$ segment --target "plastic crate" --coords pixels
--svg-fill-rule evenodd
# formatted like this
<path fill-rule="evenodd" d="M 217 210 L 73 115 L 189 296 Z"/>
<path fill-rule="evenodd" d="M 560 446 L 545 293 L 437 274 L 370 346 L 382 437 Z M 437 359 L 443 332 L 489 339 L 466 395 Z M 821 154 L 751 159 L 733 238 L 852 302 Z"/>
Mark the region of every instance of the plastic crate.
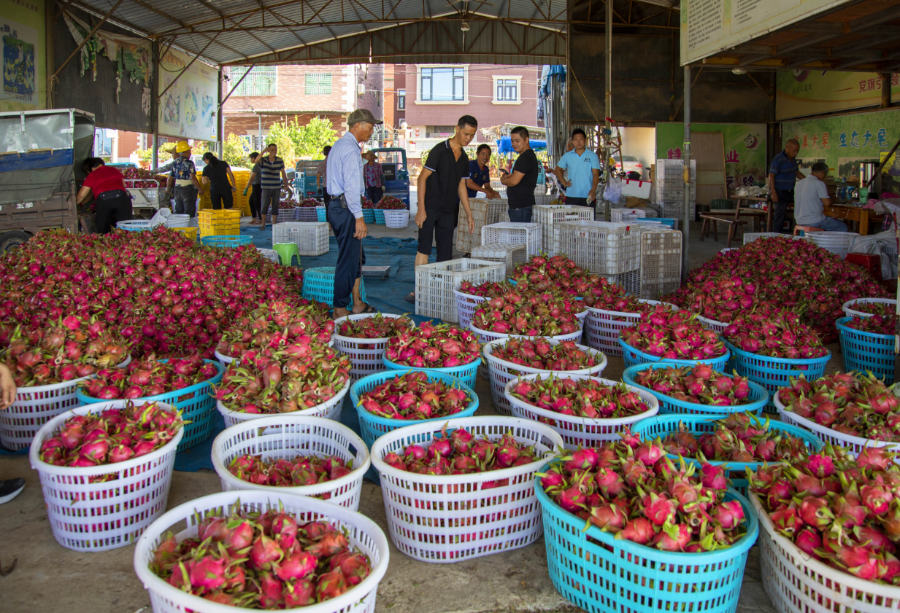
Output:
<path fill-rule="evenodd" d="M 475 310 L 479 304 L 487 299 L 486 297 L 471 295 L 454 289 L 453 292 L 456 302 L 458 319 L 459 326 L 465 329 L 469 329 Z"/>
<path fill-rule="evenodd" d="M 560 250 L 568 255 L 576 264 L 589 271 L 603 275 L 614 275 L 640 269 L 640 240 L 641 232 L 628 224 L 593 221 L 563 222 L 559 227 L 559 240 Z"/>
<path fill-rule="evenodd" d="M 280 494 L 293 494 L 318 498 L 354 510 L 358 509 L 364 475 L 370 466 L 370 457 L 365 443 L 351 429 L 335 420 L 319 417 L 282 414 L 268 416 L 229 427 L 218 435 L 213 442 L 211 456 L 214 469 L 219 477 L 223 491 L 250 489 L 268 492 L 276 496 Z M 228 468 L 233 459 L 247 454 L 260 456 L 267 461 L 282 459 L 290 460 L 299 455 L 323 457 L 336 456 L 345 462 L 352 462 L 351 472 L 341 477 L 308 486 L 270 486 L 257 484 L 237 478 Z"/>
<path fill-rule="evenodd" d="M 520 244 L 490 243 L 477 246 L 472 248 L 472 257 L 483 260 L 503 262 L 505 267 L 505 275 L 511 274 L 515 267 L 527 260 L 526 253 L 526 244 Z"/>
<path fill-rule="evenodd" d="M 481 227 L 481 245 L 498 243 L 512 245 L 526 245 L 526 256 L 530 258 L 541 253 L 541 224 L 533 223 L 503 222 Z"/>
<path fill-rule="evenodd" d="M 625 222 L 647 217 L 647 211 L 644 209 L 616 208 L 610 208 L 610 222 Z"/>
<path fill-rule="evenodd" d="M 642 352 L 626 343 L 621 337 L 619 341 L 623 351 L 623 357 L 626 367 L 642 364 L 661 362 L 685 366 L 694 366 L 698 364 L 708 364 L 718 371 L 725 372 L 727 363 L 731 354 L 727 348 L 723 355 L 706 359 L 697 360 L 675 359 L 663 358 Z"/>
<path fill-rule="evenodd" d="M 374 217 L 374 225 L 385 225 L 385 218 L 384 209 L 373 209 Z"/>
<path fill-rule="evenodd" d="M 289 218 L 296 222 L 319 222 L 317 208 L 319 207 L 296 207 L 291 210 L 286 210 L 285 218 Z"/>
<path fill-rule="evenodd" d="M 374 209 L 362 209 L 363 217 L 365 224 L 375 224 L 375 214 Z"/>
<path fill-rule="evenodd" d="M 606 279 L 610 283 L 617 285 L 623 288 L 627 294 L 639 296 L 641 291 L 641 285 L 640 270 L 637 269 L 627 272 L 609 275 L 599 275 Z"/>
<path fill-rule="evenodd" d="M 274 263 L 279 264 L 280 260 L 278 253 L 271 249 L 266 249 L 257 247 L 257 251 L 259 252 L 260 256 Z"/>
<path fill-rule="evenodd" d="M 871 304 L 875 303 L 888 304 L 896 306 L 896 299 L 883 298 L 867 297 L 865 298 L 859 298 L 847 301 L 842 306 L 843 311 L 847 317 L 871 317 L 873 314 L 856 309 L 855 305 Z"/>
<path fill-rule="evenodd" d="M 497 262 L 467 258 L 446 261 L 415 267 L 415 314 L 435 318 L 454 323 L 458 321 L 455 296 L 452 291 L 459 287 L 463 281 L 469 281 L 475 285 L 488 281 L 501 282 L 505 280 L 504 264 Z"/>
<path fill-rule="evenodd" d="M 328 253 L 329 249 L 329 223 L 311 221 L 313 222 L 282 222 L 272 225 L 272 244 L 281 243 L 293 243 L 297 245 L 301 256 L 316 256 Z"/>
<path fill-rule="evenodd" d="M 636 219 L 631 223 L 640 224 L 647 224 L 652 223 L 664 225 L 674 230 L 678 228 L 678 220 L 674 218 L 658 217 L 649 217 L 642 219 Z"/>
<path fill-rule="evenodd" d="M 326 207 L 322 206 L 316 208 L 316 222 L 322 222 L 327 223 L 327 216 Z"/>
<path fill-rule="evenodd" d="M 634 326 L 640 320 L 640 313 L 622 312 L 589 307 L 584 329 L 585 345 L 603 351 L 606 355 L 622 356 L 622 348 L 618 341 L 621 330 Z M 662 304 L 657 300 L 640 300 L 640 302 L 648 304 Z M 678 309 L 673 304 L 672 309 Z"/>
<path fill-rule="evenodd" d="M 466 392 L 471 401 L 465 409 L 453 415 L 424 420 L 408 420 L 384 418 L 373 414 L 363 408 L 360 403 L 360 397 L 365 393 L 384 383 L 389 380 L 400 376 L 413 369 L 404 370 L 390 370 L 377 373 L 364 377 L 352 385 L 350 392 L 351 404 L 356 407 L 360 426 L 360 433 L 367 446 L 371 448 L 374 443 L 381 435 L 403 427 L 428 422 L 445 424 L 450 420 L 474 415 L 479 405 L 479 398 L 472 388 L 456 377 L 432 370 L 426 371 L 429 381 L 441 381 L 448 385 L 459 388 Z"/>
<path fill-rule="evenodd" d="M 302 297 L 306 299 L 322 302 L 333 308 L 334 288 L 334 279 L 335 269 L 332 267 L 315 267 L 303 270 L 303 276 Z M 365 303 L 367 299 L 365 287 L 365 281 L 362 277 L 360 280 L 360 293 L 362 301 Z M 352 306 L 352 293 L 351 296 L 351 301 L 348 307 Z"/>
<path fill-rule="evenodd" d="M 247 613 L 260 610 L 216 604 L 199 596 L 195 596 L 174 587 L 149 569 L 155 553 L 167 532 L 175 532 L 178 540 L 197 536 L 199 524 L 204 517 L 214 514 L 224 516 L 236 507 L 241 513 L 279 511 L 292 515 L 299 526 L 314 521 L 324 521 L 332 524 L 346 535 L 351 547 L 357 548 L 371 560 L 371 571 L 365 579 L 339 596 L 321 603 L 291 610 L 306 613 L 374 613 L 378 585 L 388 568 L 389 550 L 387 539 L 376 523 L 356 511 L 304 496 L 248 490 L 241 490 L 203 496 L 180 505 L 165 513 L 150 525 L 138 541 L 133 558 L 134 569 L 140 581 L 148 591 L 153 613 L 182 613 L 189 610 L 198 613 Z"/>
<path fill-rule="evenodd" d="M 533 221 L 542 225 L 541 238 L 544 251 L 551 256 L 560 253 L 566 253 L 559 241 L 559 231 L 561 223 L 584 220 L 591 222 L 594 218 L 594 211 L 592 207 L 557 205 L 535 205 L 533 209 Z"/>
<path fill-rule="evenodd" d="M 235 248 L 252 244 L 252 237 L 248 235 L 234 235 L 230 236 L 224 235 L 214 235 L 201 238 L 201 244 L 208 247 L 229 248 Z"/>
<path fill-rule="evenodd" d="M 510 417 L 488 416 L 455 419 L 450 426 L 464 428 L 475 437 L 496 441 L 509 434 L 521 443 L 535 448 L 537 460 L 526 464 L 498 470 L 458 475 L 424 475 L 392 467 L 381 459 L 388 453 L 401 453 L 410 444 L 426 444 L 443 431 L 443 424 L 425 423 L 400 429 L 381 436 L 372 447 L 373 463 L 379 473 L 388 526 L 393 543 L 403 553 L 416 560 L 435 563 L 451 563 L 524 547 L 536 541 L 541 536 L 541 517 L 533 486 L 534 475 L 563 440 L 545 424 Z"/>
<path fill-rule="evenodd" d="M 665 293 L 669 293 L 680 286 L 681 282 L 682 246 L 682 233 L 678 231 L 643 231 L 640 235 L 641 262 L 640 266 L 641 284 L 640 294 L 642 298 L 657 298 Z M 673 288 L 668 291 L 661 291 L 669 287 Z"/>
<path fill-rule="evenodd" d="M 198 212 L 198 219 L 199 233 L 200 237 L 220 235 L 240 235 L 240 227 L 241 211 L 234 209 L 203 209 Z"/>
<path fill-rule="evenodd" d="M 846 325 L 852 318 L 847 316 L 837 320 L 836 324 L 839 331 L 841 350 L 846 371 L 872 372 L 875 376 L 884 380 L 887 385 L 894 382 L 894 372 L 895 356 L 894 352 L 895 336 L 868 332 L 854 329 Z"/>
<path fill-rule="evenodd" d="M 510 362 L 493 355 L 493 350 L 506 344 L 509 339 L 498 339 L 485 345 L 483 353 L 488 369 L 493 404 L 496 411 L 503 415 L 513 415 L 504 392 L 507 383 L 519 376 L 531 374 L 542 374 L 546 376 L 554 374 L 600 376 L 608 363 L 607 357 L 601 351 L 582 345 L 577 345 L 578 348 L 593 355 L 597 362 L 595 366 L 583 369 L 564 371 L 554 371 L 542 370 Z M 555 345 L 561 341 L 547 339 L 550 344 Z"/>
<path fill-rule="evenodd" d="M 406 228 L 409 224 L 409 211 L 404 209 L 405 210 L 384 209 L 382 213 L 384 217 L 386 227 L 398 229 Z"/>
<path fill-rule="evenodd" d="M 707 405 L 688 402 L 645 387 L 636 382 L 637 373 L 650 368 L 659 369 L 673 366 L 672 362 L 654 362 L 630 366 L 624 370 L 622 377 L 625 382 L 636 387 L 647 391 L 656 397 L 660 403 L 660 413 L 665 414 L 700 415 L 723 417 L 729 414 L 748 412 L 759 414 L 769 401 L 769 394 L 762 386 L 751 381 L 749 383 L 750 391 L 747 404 L 723 406 Z"/>
<path fill-rule="evenodd" d="M 196 241 L 198 237 L 198 228 L 194 227 L 170 227 L 171 230 L 178 232 L 185 236 L 185 237 L 191 241 Z"/>
<path fill-rule="evenodd" d="M 460 208 L 454 244 L 457 251 L 462 254 L 470 254 L 473 248 L 480 243 L 481 228 L 486 225 L 509 221 L 508 212 L 508 203 L 506 199 L 469 198 L 469 202 L 474 224 L 474 232 L 469 233 L 464 210 Z"/>
<path fill-rule="evenodd" d="M 309 417 L 319 417 L 339 421 L 342 407 L 342 403 L 351 385 L 351 380 L 348 378 L 343 387 L 331 398 L 319 404 L 308 408 L 286 413 L 280 415 L 295 415 Z M 222 416 L 226 426 L 229 427 L 250 421 L 255 421 L 272 415 L 274 413 L 248 413 L 243 411 L 233 410 L 225 406 L 221 400 L 216 400 L 216 408 Z"/>
<path fill-rule="evenodd" d="M 804 375 L 808 380 L 812 381 L 823 376 L 827 364 L 831 356 L 830 350 L 824 357 L 805 359 L 794 359 L 778 358 L 755 354 L 739 349 L 729 342 L 725 341 L 726 347 L 730 350 L 732 358 L 731 367 L 739 374 L 763 386 L 770 393 L 770 400 L 766 408 L 774 408 L 773 396 L 779 389 L 790 385 L 790 378 Z"/>
<path fill-rule="evenodd" d="M 333 339 L 335 348 L 347 355 L 351 362 L 350 374 L 353 379 L 384 370 L 383 358 L 390 337 L 376 338 L 360 338 L 343 336 L 339 334 L 340 326 L 347 321 L 356 321 L 369 318 L 374 314 L 352 314 L 335 320 Z M 397 319 L 404 316 L 393 314 L 381 314 L 386 319 Z"/>
<path fill-rule="evenodd" d="M 169 228 L 190 227 L 191 225 L 191 219 L 190 215 L 184 214 L 169 214 L 165 219 L 164 225 Z"/>
<path fill-rule="evenodd" d="M 746 534 L 730 547 L 712 552 L 694 553 L 666 552 L 619 538 L 592 525 L 586 527 L 585 520 L 564 510 L 548 497 L 537 478 L 535 488 L 542 512 L 548 568 L 553 586 L 568 600 L 589 613 L 688 611 L 710 611 L 733 612 L 737 610 L 748 553 L 758 536 L 759 529 L 756 511 L 744 497 L 734 490 L 728 490 L 724 499 L 740 501 L 746 520 Z"/>
<path fill-rule="evenodd" d="M 807 238 L 816 245 L 833 253 L 840 258 L 845 258 L 855 240 L 860 234 L 852 232 L 842 232 L 822 231 L 808 233 Z"/>
<path fill-rule="evenodd" d="M 480 357 L 466 364 L 459 366 L 451 367 L 429 368 L 418 368 L 400 364 L 393 362 L 385 357 L 382 357 L 382 363 L 384 367 L 380 370 L 395 371 L 424 370 L 444 374 L 458 379 L 468 386 L 474 389 L 478 368 L 482 361 Z"/>

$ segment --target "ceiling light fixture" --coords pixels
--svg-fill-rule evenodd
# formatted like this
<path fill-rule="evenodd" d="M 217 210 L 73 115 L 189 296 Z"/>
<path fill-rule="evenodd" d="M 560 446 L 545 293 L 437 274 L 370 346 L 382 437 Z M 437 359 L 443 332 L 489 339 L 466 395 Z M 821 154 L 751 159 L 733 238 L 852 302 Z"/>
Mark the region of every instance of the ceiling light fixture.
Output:
<path fill-rule="evenodd" d="M 740 76 L 740 75 L 744 75 L 748 72 L 746 68 L 740 67 L 736 67 L 731 70 L 732 74 Z"/>
<path fill-rule="evenodd" d="M 463 32 L 467 32 L 471 29 L 469 25 L 466 21 L 462 21 L 460 26 L 460 30 Z"/>

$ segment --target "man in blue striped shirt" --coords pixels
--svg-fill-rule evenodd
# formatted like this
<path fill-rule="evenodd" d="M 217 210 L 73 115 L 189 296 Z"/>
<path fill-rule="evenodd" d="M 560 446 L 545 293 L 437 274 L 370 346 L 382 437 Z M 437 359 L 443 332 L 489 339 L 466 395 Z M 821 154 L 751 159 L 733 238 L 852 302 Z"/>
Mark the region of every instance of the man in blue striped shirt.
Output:
<path fill-rule="evenodd" d="M 256 181 L 258 168 L 261 193 L 260 211 L 261 219 L 260 223 L 261 229 L 265 229 L 267 210 L 270 211 L 273 225 L 277 223 L 281 191 L 282 187 L 289 190 L 290 186 L 286 173 L 283 159 L 277 156 L 277 144 L 271 142 L 265 150 L 263 155 L 259 157 L 250 178 L 251 185 L 255 179 Z"/>
<path fill-rule="evenodd" d="M 783 151 L 774 156 L 771 163 L 768 176 L 768 185 L 771 202 L 773 226 L 772 231 L 777 232 L 784 232 L 783 228 L 786 217 L 787 206 L 794 203 L 794 188 L 796 179 L 803 179 L 804 175 L 799 172 L 799 166 L 796 158 L 799 151 L 799 142 L 793 138 L 786 141 Z"/>

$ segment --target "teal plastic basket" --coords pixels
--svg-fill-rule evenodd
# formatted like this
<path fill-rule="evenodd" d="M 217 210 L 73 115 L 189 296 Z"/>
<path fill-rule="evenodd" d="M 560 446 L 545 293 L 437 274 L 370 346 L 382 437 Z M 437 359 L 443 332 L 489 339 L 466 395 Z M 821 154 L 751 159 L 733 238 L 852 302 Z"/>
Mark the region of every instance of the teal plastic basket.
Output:
<path fill-rule="evenodd" d="M 212 378 L 191 386 L 155 396 L 132 399 L 133 403 L 143 403 L 155 401 L 172 405 L 181 412 L 182 419 L 187 422 L 184 427 L 184 435 L 178 447 L 179 452 L 190 448 L 208 439 L 212 434 L 215 418 L 217 414 L 215 398 L 212 394 L 212 386 L 216 384 L 222 379 L 225 369 L 223 365 L 216 361 L 209 360 L 203 362 L 214 364 L 219 372 Z M 85 395 L 79 387 L 76 392 L 77 399 L 83 404 L 91 404 L 109 401 Z M 164 363 L 168 361 L 163 359 L 158 361 Z"/>
<path fill-rule="evenodd" d="M 636 382 L 637 373 L 649 369 L 661 369 L 673 366 L 670 362 L 662 361 L 631 366 L 625 369 L 622 376 L 624 382 L 650 393 L 658 399 L 660 406 L 659 414 L 667 414 L 715 416 L 723 416 L 734 413 L 749 412 L 759 414 L 769 401 L 769 394 L 762 386 L 751 381 L 749 382 L 750 392 L 748 397 L 750 401 L 746 404 L 720 406 L 699 404 L 677 399 L 642 385 Z"/>
<path fill-rule="evenodd" d="M 334 279 L 335 269 L 332 267 L 315 267 L 304 270 L 303 278 L 302 295 L 304 299 L 319 301 L 333 307 L 334 287 Z M 365 282 L 361 277 L 360 282 L 360 292 L 363 303 L 367 301 Z M 352 293 L 351 295 L 348 307 L 352 307 Z"/>
<path fill-rule="evenodd" d="M 727 349 L 724 355 L 713 358 L 698 360 L 675 359 L 663 358 L 645 353 L 633 347 L 627 343 L 620 337 L 618 341 L 623 351 L 623 357 L 626 367 L 643 364 L 661 362 L 683 366 L 694 366 L 698 364 L 707 364 L 711 366 L 716 370 L 724 372 L 730 355 Z"/>
<path fill-rule="evenodd" d="M 775 409 L 772 398 L 779 389 L 790 385 L 790 378 L 802 375 L 811 381 L 819 378 L 824 375 L 825 368 L 831 356 L 830 351 L 820 358 L 802 359 L 790 359 L 765 356 L 744 351 L 725 340 L 726 346 L 731 353 L 731 366 L 739 374 L 763 386 L 769 393 L 770 398 L 765 408 L 772 413 Z"/>
<path fill-rule="evenodd" d="M 622 539 L 591 524 L 585 531 L 585 521 L 565 511 L 549 498 L 536 477 L 535 482 L 536 495 L 541 506 L 549 574 L 556 589 L 570 602 L 590 613 L 686 611 L 699 612 L 733 612 L 737 609 L 748 552 L 758 537 L 759 525 L 757 514 L 747 499 L 733 489 L 726 491 L 725 500 L 739 500 L 746 518 L 746 534 L 729 548 L 705 553 L 666 552 Z M 538 474 L 550 467 L 548 463 Z"/>
<path fill-rule="evenodd" d="M 375 214 L 374 209 L 362 209 L 364 222 L 367 224 L 375 224 Z"/>
<path fill-rule="evenodd" d="M 248 235 L 214 235 L 201 238 L 201 244 L 205 246 L 225 248 L 235 248 L 252 244 L 252 237 Z"/>
<path fill-rule="evenodd" d="M 326 209 L 325 207 L 316 207 L 317 222 L 327 222 Z"/>
<path fill-rule="evenodd" d="M 384 211 L 381 209 L 373 209 L 374 219 L 374 225 L 385 225 L 385 220 Z"/>
<path fill-rule="evenodd" d="M 383 356 L 382 360 L 387 369 L 392 370 L 417 370 L 422 371 L 435 372 L 451 376 L 459 379 L 465 384 L 474 390 L 478 368 L 482 361 L 481 357 L 474 361 L 464 365 L 455 367 L 439 368 L 419 368 L 395 363 Z"/>
<path fill-rule="evenodd" d="M 846 325 L 852 318 L 848 317 L 841 317 L 836 323 L 840 336 L 841 350 L 846 371 L 870 372 L 888 384 L 893 383 L 895 358 L 894 353 L 895 336 L 873 333 L 854 329 Z"/>
<path fill-rule="evenodd" d="M 715 432 L 715 422 L 723 416 L 685 415 L 661 415 L 640 421 L 632 427 L 632 433 L 640 437 L 644 441 L 664 438 L 679 431 L 680 424 L 684 424 L 687 430 L 696 436 Z M 764 462 L 742 462 L 709 460 L 705 462 L 714 465 L 727 465 L 730 481 L 733 487 L 746 496 L 747 490 L 746 468 L 755 471 L 764 465 Z M 782 421 L 770 420 L 768 428 L 803 440 L 809 450 L 818 451 L 822 449 L 824 443 L 812 433 L 804 429 Z M 685 457 L 686 461 L 700 468 L 701 462 L 697 459 Z M 669 454 L 671 458 L 676 459 L 680 456 Z"/>
<path fill-rule="evenodd" d="M 456 418 L 473 416 L 479 405 L 478 397 L 474 390 L 456 377 L 443 373 L 432 371 L 426 371 L 429 381 L 440 381 L 464 390 L 472 400 L 467 408 L 453 415 L 424 420 L 412 420 L 390 419 L 374 415 L 360 406 L 360 396 L 388 380 L 393 379 L 413 370 L 408 368 L 402 372 L 396 370 L 380 372 L 364 377 L 352 385 L 350 392 L 351 402 L 356 409 L 359 421 L 361 435 L 367 446 L 371 447 L 377 438 L 383 434 L 410 425 L 434 421 L 445 421 Z"/>
<path fill-rule="evenodd" d="M 116 223 L 116 228 L 127 231 L 134 232 L 151 231 L 154 227 L 151 221 L 140 219 L 138 220 L 124 220 Z"/>

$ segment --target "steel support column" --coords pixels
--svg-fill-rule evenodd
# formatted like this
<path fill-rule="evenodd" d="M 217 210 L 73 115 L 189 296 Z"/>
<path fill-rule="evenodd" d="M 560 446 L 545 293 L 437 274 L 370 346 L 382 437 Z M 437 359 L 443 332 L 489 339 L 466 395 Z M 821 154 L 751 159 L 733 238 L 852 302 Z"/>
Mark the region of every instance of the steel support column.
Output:
<path fill-rule="evenodd" d="M 683 237 L 682 262 L 682 279 L 686 279 L 688 270 L 689 241 L 691 218 L 691 173 L 690 169 L 691 151 L 691 67 L 687 64 L 683 69 L 684 90 L 683 97 L 683 122 L 684 134 L 682 150 L 684 187 L 682 231 Z"/>

